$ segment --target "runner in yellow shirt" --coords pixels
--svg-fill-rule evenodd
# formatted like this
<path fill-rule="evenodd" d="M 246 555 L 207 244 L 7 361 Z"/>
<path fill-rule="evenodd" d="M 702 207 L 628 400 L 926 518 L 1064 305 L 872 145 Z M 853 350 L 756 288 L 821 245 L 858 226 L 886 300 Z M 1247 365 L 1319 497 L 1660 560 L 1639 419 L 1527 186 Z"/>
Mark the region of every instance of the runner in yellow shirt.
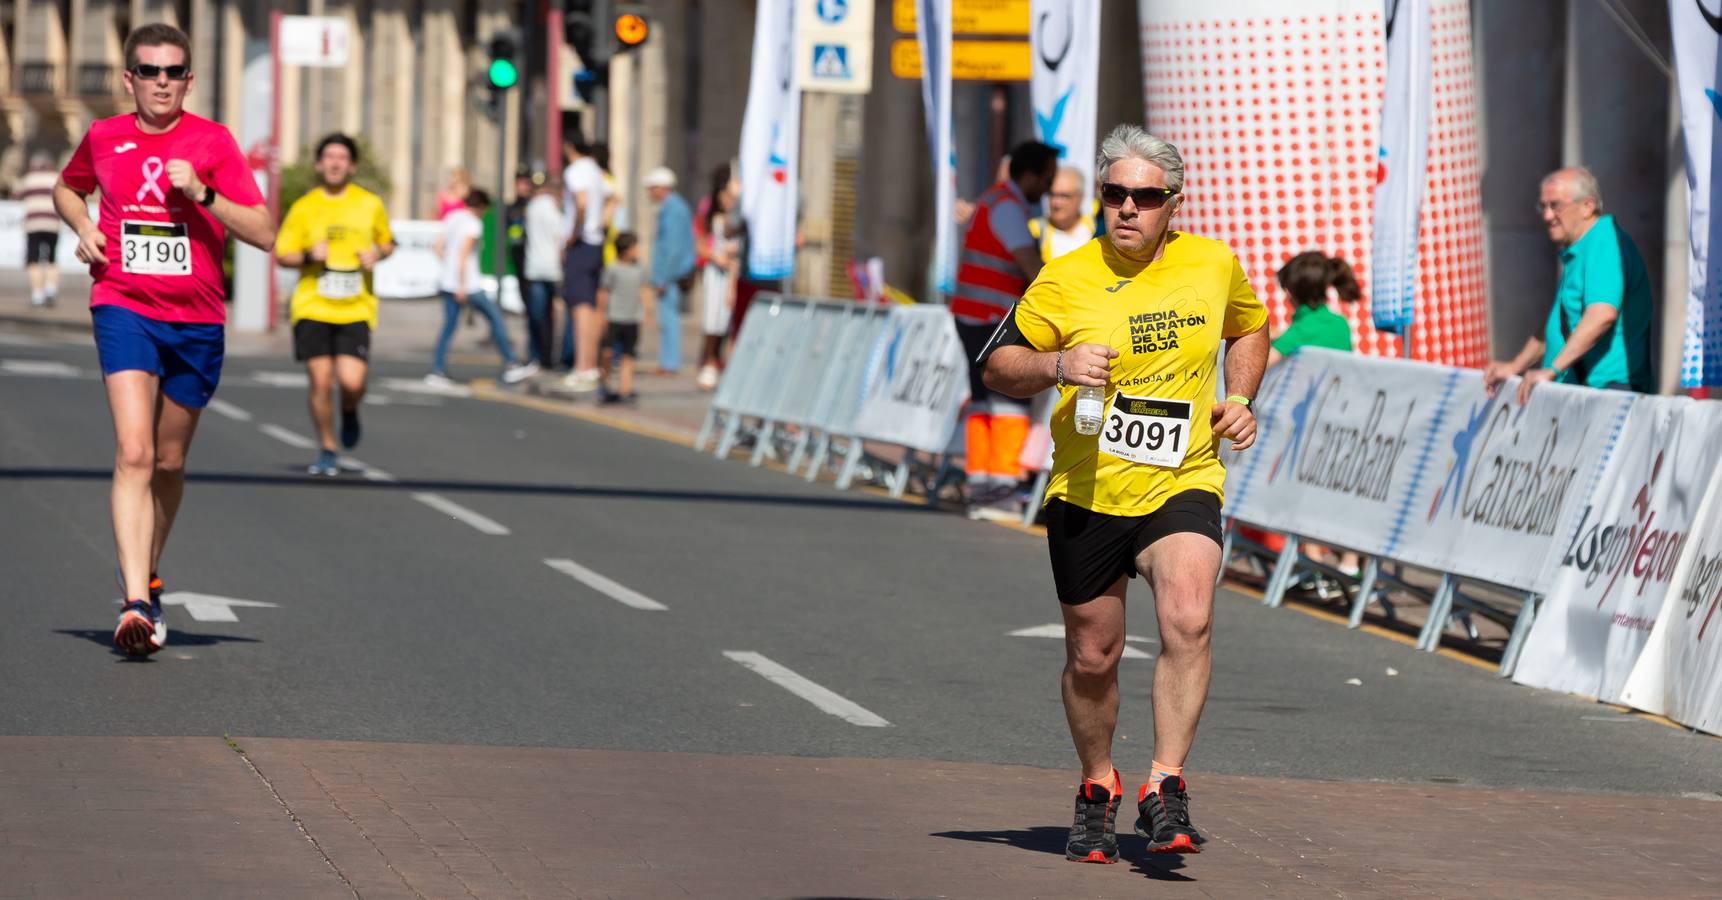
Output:
<path fill-rule="evenodd" d="M 293 203 L 279 231 L 275 252 L 280 265 L 301 269 L 291 302 L 295 358 L 305 364 L 309 380 L 309 407 L 322 449 L 307 471 L 314 476 L 339 475 L 331 393 L 335 381 L 340 385 L 342 417 L 339 446 L 351 449 L 361 436 L 358 408 L 366 389 L 371 333 L 377 323 L 378 301 L 372 290 L 372 268 L 395 249 L 383 201 L 350 182 L 360 159 L 355 140 L 339 132 L 322 139 L 316 153 L 316 168 L 322 184 Z"/>
<path fill-rule="evenodd" d="M 1122 125 L 1103 142 L 1097 165 L 1107 233 L 1048 264 L 1001 325 L 983 355 L 989 387 L 1022 398 L 1058 385 L 1061 394 L 1052 422 L 1055 450 L 1046 511 L 1049 549 L 1067 636 L 1062 699 L 1083 771 L 1066 857 L 1107 864 L 1118 859 L 1114 823 L 1122 787 L 1110 753 L 1119 705 L 1117 669 L 1124 645 L 1126 581 L 1140 572 L 1153 591 L 1162 647 L 1152 684 L 1155 739 L 1151 776 L 1138 792 L 1138 831 L 1154 853 L 1198 853 L 1203 840 L 1191 824 L 1182 771 L 1206 697 L 1211 667 L 1210 630 L 1220 555 L 1223 467 L 1216 453 L 1220 440 L 1247 450 L 1257 434 L 1249 403 L 1259 385 L 1269 351 L 1266 314 L 1233 254 L 1223 243 L 1169 229 L 1182 200 L 1184 164 L 1176 148 L 1135 126 Z M 1080 434 L 1075 423 L 1078 389 L 1102 387 L 1106 402 L 1098 434 Z M 1216 402 L 1215 358 L 1224 341 L 1226 400 Z"/>

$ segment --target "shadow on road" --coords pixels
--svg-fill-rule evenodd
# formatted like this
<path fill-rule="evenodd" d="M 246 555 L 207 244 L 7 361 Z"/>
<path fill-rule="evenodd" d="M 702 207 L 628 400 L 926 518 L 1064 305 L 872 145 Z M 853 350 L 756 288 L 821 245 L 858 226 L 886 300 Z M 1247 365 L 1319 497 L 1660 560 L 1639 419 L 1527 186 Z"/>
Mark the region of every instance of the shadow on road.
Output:
<path fill-rule="evenodd" d="M 211 646 L 224 643 L 262 643 L 260 639 L 238 636 L 194 633 L 179 630 L 172 630 L 165 649 Z M 129 661 L 147 661 L 150 657 L 131 657 L 113 645 L 114 630 L 78 629 L 56 629 L 54 633 L 80 638 L 105 647 L 114 655 Z"/>
<path fill-rule="evenodd" d="M 1063 857 L 1069 833 L 1066 827 L 1040 826 L 1031 828 L 987 831 L 953 831 L 933 833 L 932 837 L 974 842 L 1006 845 L 1019 849 Z M 1119 833 L 1120 861 L 1131 861 L 1133 870 L 1151 879 L 1178 882 L 1194 882 L 1194 879 L 1176 872 L 1184 866 L 1181 857 L 1173 855 L 1151 856 L 1146 853 L 1145 841 L 1126 830 Z"/>
<path fill-rule="evenodd" d="M 900 512 L 927 510 L 923 505 L 856 496 L 811 497 L 773 494 L 659 489 L 636 487 L 607 487 L 507 482 L 424 480 L 371 481 L 358 477 L 318 478 L 301 474 L 266 475 L 237 473 L 206 472 L 189 474 L 187 481 L 198 484 L 219 484 L 350 490 L 435 491 L 657 501 L 675 503 L 707 503 L 841 509 L 857 511 Z M 29 481 L 110 481 L 112 469 L 34 468 L 0 468 L 0 480 Z"/>

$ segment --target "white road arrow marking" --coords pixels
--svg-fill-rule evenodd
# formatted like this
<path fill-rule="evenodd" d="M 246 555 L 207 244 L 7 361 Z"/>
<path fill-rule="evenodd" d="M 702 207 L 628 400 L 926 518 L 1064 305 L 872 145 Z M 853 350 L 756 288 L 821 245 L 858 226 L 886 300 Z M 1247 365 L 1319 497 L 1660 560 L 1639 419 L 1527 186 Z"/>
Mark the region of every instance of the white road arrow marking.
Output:
<path fill-rule="evenodd" d="M 1064 625 L 1059 623 L 1024 628 L 1010 632 L 1008 636 L 1064 639 L 1066 635 Z M 1122 654 L 1122 658 L 1145 659 L 1153 659 L 1152 654 L 1131 646 L 1129 642 L 1157 644 L 1157 640 L 1143 636 L 1127 634 L 1125 638 L 1126 643 Z"/>
<path fill-rule="evenodd" d="M 239 621 L 233 610 L 237 608 L 278 608 L 278 604 L 190 592 L 176 591 L 163 594 L 162 601 L 163 605 L 181 606 L 195 620 L 203 622 L 235 622 Z"/>

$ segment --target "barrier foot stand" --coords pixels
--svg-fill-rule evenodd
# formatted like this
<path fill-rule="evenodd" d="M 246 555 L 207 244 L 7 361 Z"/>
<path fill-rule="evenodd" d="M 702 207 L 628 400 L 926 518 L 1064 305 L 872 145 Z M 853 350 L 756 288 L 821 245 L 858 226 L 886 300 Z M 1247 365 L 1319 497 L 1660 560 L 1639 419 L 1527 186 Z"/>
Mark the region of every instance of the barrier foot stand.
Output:
<path fill-rule="evenodd" d="M 1427 620 L 1418 639 L 1417 648 L 1431 653 L 1438 647 L 1449 620 L 1452 606 L 1452 598 L 1455 587 L 1455 580 L 1451 574 L 1444 574 L 1432 598 Z"/>
<path fill-rule="evenodd" d="M 787 473 L 794 475 L 806 457 L 810 442 L 811 429 L 804 427 L 800 431 L 795 443 L 794 448 L 786 467 Z"/>
<path fill-rule="evenodd" d="M 816 481 L 822 468 L 828 459 L 831 446 L 831 436 L 822 430 L 816 441 L 804 477 L 805 481 L 810 483 Z"/>
<path fill-rule="evenodd" d="M 1372 601 L 1380 571 L 1380 560 L 1375 557 L 1370 557 L 1363 571 L 1357 595 L 1354 600 L 1348 624 L 1350 629 L 1357 629 L 1361 624 L 1368 607 Z"/>
<path fill-rule="evenodd" d="M 843 467 L 836 481 L 836 487 L 841 490 L 849 489 L 859 469 L 863 457 L 864 449 L 861 441 L 858 437 L 850 436 Z"/>
<path fill-rule="evenodd" d="M 1272 576 L 1263 597 L 1263 605 L 1277 608 L 1282 606 L 1285 594 L 1294 582 L 1300 553 L 1299 540 L 1293 535 L 1287 534 L 1285 545 L 1276 562 Z"/>
<path fill-rule="evenodd" d="M 890 494 L 893 499 L 901 499 L 906 491 L 910 476 L 912 454 L 906 454 L 891 476 L 889 482 Z"/>
<path fill-rule="evenodd" d="M 1045 494 L 1050 477 L 1049 471 L 1043 469 L 1037 473 L 1029 503 L 1025 507 L 1022 523 L 1025 527 L 1033 525 L 1044 504 Z M 1225 566 L 1222 561 L 1222 572 Z"/>
<path fill-rule="evenodd" d="M 727 417 L 723 432 L 718 441 L 713 455 L 719 459 L 726 459 L 737 443 L 741 425 L 740 417 L 732 415 Z"/>
<path fill-rule="evenodd" d="M 777 430 L 776 420 L 767 419 L 762 422 L 758 430 L 758 434 L 750 461 L 752 467 L 759 467 L 769 453 L 775 458 L 775 453 L 772 452 Z"/>
<path fill-rule="evenodd" d="M 1504 651 L 1498 673 L 1499 677 L 1507 678 L 1513 674 L 1524 642 L 1534 622 L 1540 600 L 1539 594 L 1527 594 Z"/>
<path fill-rule="evenodd" d="M 694 449 L 698 452 L 704 451 L 716 428 L 718 412 L 715 408 L 709 408 L 705 416 L 699 433 L 696 439 Z"/>

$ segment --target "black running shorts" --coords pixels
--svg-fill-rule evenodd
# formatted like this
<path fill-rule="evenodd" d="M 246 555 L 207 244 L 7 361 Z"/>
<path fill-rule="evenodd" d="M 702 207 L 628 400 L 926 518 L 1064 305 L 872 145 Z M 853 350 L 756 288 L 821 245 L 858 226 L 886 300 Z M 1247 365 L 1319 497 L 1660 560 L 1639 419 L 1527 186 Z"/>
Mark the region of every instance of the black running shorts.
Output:
<path fill-rule="evenodd" d="M 1122 575 L 1137 576 L 1136 561 L 1141 551 L 1163 537 L 1177 533 L 1192 533 L 1208 536 L 1218 544 L 1223 539 L 1220 499 L 1209 491 L 1192 489 L 1173 495 L 1158 509 L 1146 516 L 1117 516 L 1094 512 L 1058 499 L 1049 500 L 1045 509 L 1048 543 L 1056 591 L 1061 604 L 1082 604 L 1099 596 Z"/>
<path fill-rule="evenodd" d="M 368 322 L 335 324 L 309 319 L 302 319 L 294 324 L 294 352 L 296 361 L 304 361 L 315 357 L 344 355 L 367 360 L 371 337 L 371 331 Z"/>

